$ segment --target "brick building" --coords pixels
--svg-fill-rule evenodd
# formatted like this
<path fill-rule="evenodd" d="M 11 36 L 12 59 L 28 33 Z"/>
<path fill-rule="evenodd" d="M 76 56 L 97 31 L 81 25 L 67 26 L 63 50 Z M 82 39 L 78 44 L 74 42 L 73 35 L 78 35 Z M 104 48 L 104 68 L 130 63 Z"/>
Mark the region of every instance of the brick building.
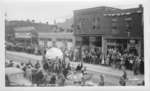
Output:
<path fill-rule="evenodd" d="M 74 33 L 76 41 L 75 44 L 80 47 L 82 46 L 93 47 L 99 47 L 101 48 L 103 53 L 106 54 L 107 52 L 107 48 L 112 48 L 116 47 L 121 50 L 122 49 L 134 50 L 137 51 L 137 54 L 142 55 L 143 55 L 143 12 L 143 8 L 140 4 L 139 7 L 135 8 L 125 9 L 120 9 L 109 7 L 98 7 L 85 9 L 77 10 L 74 11 L 74 27 L 75 31 Z"/>

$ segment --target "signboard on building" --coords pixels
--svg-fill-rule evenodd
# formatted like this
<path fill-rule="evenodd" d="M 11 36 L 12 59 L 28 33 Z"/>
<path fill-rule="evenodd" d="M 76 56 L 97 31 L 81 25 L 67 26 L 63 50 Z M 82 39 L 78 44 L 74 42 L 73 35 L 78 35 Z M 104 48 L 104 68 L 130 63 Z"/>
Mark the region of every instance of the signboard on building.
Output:
<path fill-rule="evenodd" d="M 19 32 L 15 33 L 15 38 L 31 38 L 32 37 L 31 33 L 26 33 L 22 32 L 18 33 Z"/>

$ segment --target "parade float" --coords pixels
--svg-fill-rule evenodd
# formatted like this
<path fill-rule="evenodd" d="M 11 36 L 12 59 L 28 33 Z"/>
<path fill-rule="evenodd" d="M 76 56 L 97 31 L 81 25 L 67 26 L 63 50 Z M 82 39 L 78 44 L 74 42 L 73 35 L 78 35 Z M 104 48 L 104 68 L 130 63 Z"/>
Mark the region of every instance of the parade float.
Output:
<path fill-rule="evenodd" d="M 47 65 L 48 67 L 47 73 L 48 72 L 53 76 L 51 77 L 55 76 L 56 78 L 56 83 L 58 79 L 59 81 L 59 77 L 61 73 L 62 74 L 64 75 L 64 78 L 68 84 L 67 83 L 64 85 L 71 85 L 70 82 L 74 85 L 76 84 L 80 85 L 80 86 L 84 84 L 85 86 L 86 82 L 86 81 L 90 80 L 92 76 L 91 74 L 84 74 L 83 71 L 85 71 L 81 69 L 80 71 L 76 71 L 75 69 L 77 68 L 70 65 L 72 65 L 70 61 L 67 58 L 62 50 L 56 47 L 52 47 L 49 49 L 47 49 L 43 58 L 44 58 L 43 63 L 45 64 L 49 64 Z M 72 66 L 70 68 L 72 69 L 67 68 L 69 67 L 68 65 Z M 67 71 L 66 76 L 65 74 L 66 70 Z"/>

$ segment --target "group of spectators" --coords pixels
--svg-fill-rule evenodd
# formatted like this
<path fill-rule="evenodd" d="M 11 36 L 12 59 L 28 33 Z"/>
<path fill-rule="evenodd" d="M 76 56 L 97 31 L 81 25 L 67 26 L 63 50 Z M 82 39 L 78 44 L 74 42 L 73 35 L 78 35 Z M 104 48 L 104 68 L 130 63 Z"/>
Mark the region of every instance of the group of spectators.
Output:
<path fill-rule="evenodd" d="M 144 58 L 137 55 L 137 53 L 135 54 L 134 52 L 130 52 L 126 50 L 120 50 L 117 48 L 109 48 L 107 49 L 107 53 L 105 54 L 102 53 L 100 48 L 92 48 L 94 49 L 87 48 L 89 49 L 80 50 L 82 49 L 77 50 L 77 49 L 74 50 L 69 52 L 68 54 L 71 61 L 77 62 L 81 62 L 82 61 L 86 63 L 92 64 L 109 66 L 117 69 L 124 69 L 124 68 L 128 70 L 132 70 L 133 71 L 135 75 L 140 74 L 144 74 Z"/>
<path fill-rule="evenodd" d="M 64 73 L 63 71 L 63 74 L 58 74 L 53 70 L 45 71 L 48 69 L 44 70 L 46 68 L 42 65 L 41 64 L 38 60 L 34 65 L 31 61 L 30 61 L 26 63 L 20 63 L 16 65 L 17 64 L 13 61 L 11 59 L 9 63 L 6 63 L 6 67 L 15 67 L 20 69 L 24 71 L 25 74 L 24 75 L 25 78 L 32 82 L 32 84 L 36 85 L 37 86 L 44 86 L 42 85 L 47 86 L 48 84 L 52 84 L 54 85 L 56 84 L 56 80 L 60 80 L 58 82 L 59 86 L 65 85 L 64 84 L 65 80 Z"/>
<path fill-rule="evenodd" d="M 105 55 L 102 53 L 100 48 L 94 48 L 96 49 L 84 50 L 80 50 L 81 54 L 81 56 L 79 52 L 79 50 L 74 50 L 70 51 L 66 50 L 64 52 L 64 56 L 63 60 L 61 60 L 58 58 L 57 58 L 54 60 L 47 59 L 43 58 L 43 63 L 41 63 L 38 61 L 34 64 L 30 61 L 29 61 L 26 63 L 22 63 L 15 65 L 13 61 L 11 59 L 9 63 L 6 63 L 6 67 L 14 67 L 14 66 L 24 71 L 25 73 L 24 77 L 31 81 L 34 84 L 38 86 L 45 85 L 43 86 L 47 86 L 49 84 L 56 84 L 56 83 L 60 86 L 64 86 L 67 79 L 67 76 L 72 69 L 71 65 L 67 60 L 78 62 L 81 62 L 81 64 L 79 63 L 80 64 L 76 66 L 75 71 L 81 71 L 81 72 L 84 76 L 86 73 L 86 68 L 83 67 L 83 62 L 91 64 L 96 64 L 110 66 L 117 69 L 123 69 L 123 74 L 119 81 L 120 85 L 124 86 L 125 84 L 125 80 L 127 79 L 127 75 L 125 69 L 132 70 L 133 70 L 134 75 L 140 74 L 144 74 L 144 62 L 143 58 L 128 52 L 129 51 L 123 50 L 125 51 L 120 51 L 116 48 L 110 48 L 107 50 L 107 54 Z M 102 75 L 100 75 L 100 80 L 99 85 L 103 86 L 104 84 L 104 76 Z M 80 55 L 81 57 L 79 57 Z"/>
<path fill-rule="evenodd" d="M 124 69 L 132 70 L 134 74 L 135 75 L 140 74 L 144 74 L 144 59 L 136 54 L 133 53 L 135 52 L 130 52 L 126 50 L 122 51 L 120 51 L 116 48 L 110 48 L 109 50 L 108 48 L 107 54 L 105 60 L 105 64 L 110 66 L 114 66 L 112 67 L 120 69 L 126 68 Z"/>
<path fill-rule="evenodd" d="M 74 86 L 75 85 L 77 84 L 83 86 L 85 85 L 86 79 L 83 77 L 88 74 L 86 69 L 87 68 L 83 66 L 83 63 L 79 63 L 75 68 L 70 66 L 70 63 L 66 65 L 67 64 L 62 63 L 62 64 L 59 70 L 58 71 L 56 67 L 54 67 L 54 64 L 48 63 L 51 61 L 47 60 L 48 61 L 43 64 L 43 65 L 38 61 L 34 64 L 30 61 L 29 61 L 26 63 L 16 63 L 15 61 L 11 60 L 8 62 L 6 62 L 6 67 L 15 67 L 24 71 L 25 75 L 24 73 L 24 78 L 25 78 L 30 81 L 31 81 L 33 85 L 38 86 L 65 86 L 67 84 L 66 81 L 67 80 L 69 80 L 69 78 L 67 78 L 68 74 L 72 73 L 68 71 L 77 72 L 78 74 L 78 72 L 82 74 L 83 76 L 79 82 L 73 81 Z M 104 78 L 101 74 L 100 79 L 100 80 L 98 84 L 99 85 L 103 86 L 104 84 Z"/>

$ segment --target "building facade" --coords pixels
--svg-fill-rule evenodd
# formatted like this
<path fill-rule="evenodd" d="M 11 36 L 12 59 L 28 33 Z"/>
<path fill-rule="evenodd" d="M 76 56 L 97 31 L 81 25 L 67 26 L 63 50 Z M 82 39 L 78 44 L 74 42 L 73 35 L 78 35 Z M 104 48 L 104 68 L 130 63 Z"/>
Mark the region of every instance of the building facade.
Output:
<path fill-rule="evenodd" d="M 25 47 L 29 46 L 33 46 L 34 47 L 38 45 L 38 39 L 37 41 L 38 36 L 37 32 L 35 28 L 31 26 L 27 26 L 29 27 L 16 27 L 14 28 L 14 32 L 15 44 L 21 44 L 25 46 Z"/>
<path fill-rule="evenodd" d="M 75 39 L 73 33 L 67 32 L 50 32 L 46 33 L 42 32 L 40 32 L 38 33 L 39 37 L 39 40 L 38 38 L 39 42 L 39 46 L 41 47 L 45 47 L 46 48 L 54 46 L 55 43 L 55 47 L 56 46 L 60 48 L 65 48 L 70 49 L 74 46 L 75 40 L 74 42 Z"/>
<path fill-rule="evenodd" d="M 76 10 L 74 12 L 74 27 L 75 33 L 74 31 L 75 39 L 75 45 L 81 47 L 85 46 L 90 47 L 99 47 L 101 48 L 103 53 L 106 54 L 108 48 L 116 48 L 116 47 L 121 50 L 125 49 L 132 50 L 136 50 L 138 55 L 143 55 L 143 49 L 144 51 L 143 44 L 143 8 L 140 4 L 140 6 L 136 8 L 126 9 L 120 9 L 108 7 L 99 7 L 86 9 Z"/>

